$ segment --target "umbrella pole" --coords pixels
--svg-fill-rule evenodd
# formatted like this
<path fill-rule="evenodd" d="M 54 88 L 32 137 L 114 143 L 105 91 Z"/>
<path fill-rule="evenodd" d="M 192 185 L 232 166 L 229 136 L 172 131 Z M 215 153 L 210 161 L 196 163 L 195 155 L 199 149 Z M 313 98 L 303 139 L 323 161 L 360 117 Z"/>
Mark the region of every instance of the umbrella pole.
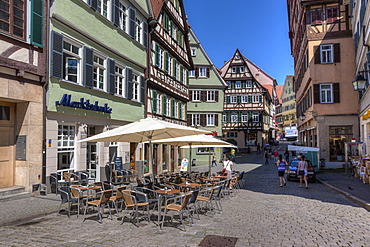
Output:
<path fill-rule="evenodd" d="M 191 143 L 189 144 L 190 148 L 190 155 L 188 156 L 190 156 L 189 160 L 188 171 L 189 176 L 190 176 L 192 164 L 192 147 Z"/>
<path fill-rule="evenodd" d="M 208 148 L 209 158 L 209 170 L 208 177 L 212 176 L 211 175 L 211 159 L 210 148 Z"/>
<path fill-rule="evenodd" d="M 148 162 L 149 170 L 151 174 L 153 183 L 154 183 L 154 176 L 155 178 L 154 172 L 154 168 L 152 162 L 152 147 L 151 138 L 149 141 L 149 158 Z"/>

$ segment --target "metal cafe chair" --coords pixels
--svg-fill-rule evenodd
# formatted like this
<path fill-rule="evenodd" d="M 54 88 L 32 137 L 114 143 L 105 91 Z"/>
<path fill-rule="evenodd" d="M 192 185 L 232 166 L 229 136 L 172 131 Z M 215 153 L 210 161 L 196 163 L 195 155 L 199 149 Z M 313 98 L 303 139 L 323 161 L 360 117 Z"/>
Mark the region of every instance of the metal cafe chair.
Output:
<path fill-rule="evenodd" d="M 130 190 L 124 190 L 122 191 L 123 195 L 123 199 L 125 208 L 125 214 L 129 208 L 130 209 L 134 211 L 132 212 L 131 213 L 131 219 L 132 221 L 134 214 L 136 219 L 137 225 L 139 222 L 139 218 L 138 211 L 140 207 L 146 208 L 148 213 L 148 221 L 150 221 L 150 217 L 149 202 L 147 199 L 143 202 L 138 202 L 138 201 L 134 195 L 132 194 Z M 147 196 L 143 193 L 136 191 L 134 192 L 137 193 L 142 193 L 140 194 L 145 197 Z M 124 220 L 124 216 L 123 215 L 121 224 L 123 224 Z"/>
<path fill-rule="evenodd" d="M 98 200 L 91 201 L 86 203 L 85 211 L 84 212 L 84 217 L 86 214 L 88 206 L 92 206 L 97 207 L 98 214 L 100 221 L 101 224 L 102 222 L 102 215 L 104 212 L 104 208 L 103 205 L 107 205 L 109 210 L 110 217 L 112 220 L 112 216 L 109 203 L 111 197 L 113 192 L 113 190 L 105 190 L 99 193 L 101 193 L 100 199 Z M 86 218 L 84 218 L 84 220 L 85 222 Z M 103 212 L 101 212 L 102 210 Z"/>
<path fill-rule="evenodd" d="M 60 214 L 61 208 L 61 207 L 63 204 L 67 204 L 68 205 L 67 209 L 68 215 L 69 218 L 72 206 L 74 203 L 78 204 L 79 202 L 80 201 L 76 198 L 73 198 L 72 195 L 71 190 L 69 186 L 63 186 L 59 188 L 59 190 L 61 198 L 61 203 L 59 207 L 58 214 Z"/>
<path fill-rule="evenodd" d="M 164 208 L 164 212 L 162 220 L 161 228 L 162 230 L 164 222 L 167 212 L 170 211 L 176 211 L 179 213 L 180 217 L 180 222 L 184 227 L 184 231 L 186 231 L 185 225 L 183 222 L 184 215 L 183 214 L 184 211 L 187 211 L 188 215 L 188 219 L 192 218 L 191 217 L 190 212 L 188 206 L 189 201 L 192 195 L 192 193 L 186 193 L 188 194 L 177 196 L 178 197 L 167 198 L 165 204 Z M 175 202 L 179 200 L 183 201 L 182 202 L 180 205 Z M 171 223 L 173 220 L 173 216 L 172 214 Z M 168 203 L 170 202 L 174 201 L 173 202 L 175 203 Z M 191 221 L 189 220 L 190 225 L 191 225 Z"/>

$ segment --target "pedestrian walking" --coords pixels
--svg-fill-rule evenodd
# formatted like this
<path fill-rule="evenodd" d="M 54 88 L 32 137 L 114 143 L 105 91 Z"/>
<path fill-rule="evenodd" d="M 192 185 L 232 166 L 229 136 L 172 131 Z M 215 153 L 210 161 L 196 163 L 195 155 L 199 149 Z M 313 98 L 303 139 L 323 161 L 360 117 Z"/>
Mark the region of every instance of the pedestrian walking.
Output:
<path fill-rule="evenodd" d="M 212 156 L 212 167 L 217 166 L 217 160 L 215 152 L 214 152 Z"/>
<path fill-rule="evenodd" d="M 236 152 L 234 148 L 232 148 L 230 152 L 230 156 L 232 156 L 230 158 L 233 163 L 235 163 L 235 152 Z"/>
<path fill-rule="evenodd" d="M 275 149 L 273 153 L 275 163 L 277 161 L 278 159 L 279 154 L 277 150 Z"/>
<path fill-rule="evenodd" d="M 289 152 L 287 147 L 284 152 L 285 159 L 288 163 L 289 161 Z"/>
<path fill-rule="evenodd" d="M 223 166 L 224 164 L 223 174 L 225 174 L 226 172 L 227 179 L 231 179 L 232 178 L 231 174 L 232 172 L 233 162 L 228 158 L 230 157 L 226 157 L 226 161 L 225 159 Z"/>
<path fill-rule="evenodd" d="M 268 151 L 265 151 L 264 155 L 265 159 L 265 165 L 268 165 L 269 163 L 269 155 Z"/>
<path fill-rule="evenodd" d="M 300 183 L 299 187 L 302 187 L 302 179 L 305 183 L 306 189 L 308 189 L 308 180 L 307 182 L 308 167 L 306 158 L 302 155 L 300 156 L 298 156 L 298 158 L 300 161 L 298 163 L 298 171 L 300 178 Z"/>
<path fill-rule="evenodd" d="M 276 165 L 278 168 L 278 174 L 280 183 L 280 187 L 286 186 L 286 182 L 284 178 L 286 168 L 288 165 L 288 164 L 285 159 L 284 160 L 281 154 L 280 154 L 276 163 Z"/>
<path fill-rule="evenodd" d="M 260 154 L 261 152 L 261 147 L 259 143 L 257 143 L 257 154 Z"/>

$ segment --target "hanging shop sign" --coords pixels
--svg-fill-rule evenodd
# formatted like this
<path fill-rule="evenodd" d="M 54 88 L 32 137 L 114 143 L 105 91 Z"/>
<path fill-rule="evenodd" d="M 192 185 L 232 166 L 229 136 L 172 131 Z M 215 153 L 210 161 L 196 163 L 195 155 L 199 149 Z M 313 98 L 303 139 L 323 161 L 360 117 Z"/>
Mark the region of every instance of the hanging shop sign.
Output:
<path fill-rule="evenodd" d="M 55 102 L 57 106 L 61 106 L 62 105 L 67 107 L 84 109 L 94 111 L 108 113 L 112 113 L 112 108 L 108 107 L 108 104 L 104 104 L 104 106 L 100 106 L 98 101 L 93 102 L 95 103 L 90 103 L 90 100 L 85 100 L 84 98 L 80 98 L 80 101 L 71 101 L 71 95 L 65 94 L 64 94 L 61 99 L 62 100 L 58 101 Z"/>

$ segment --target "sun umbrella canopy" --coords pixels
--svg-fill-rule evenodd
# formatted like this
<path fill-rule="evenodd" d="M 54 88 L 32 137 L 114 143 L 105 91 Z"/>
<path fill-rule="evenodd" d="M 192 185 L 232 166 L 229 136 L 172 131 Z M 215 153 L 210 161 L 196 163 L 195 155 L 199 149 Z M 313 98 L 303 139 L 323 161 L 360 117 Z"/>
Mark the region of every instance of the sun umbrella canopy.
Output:
<path fill-rule="evenodd" d="M 102 133 L 93 136 L 82 140 L 79 142 L 134 142 L 139 143 L 148 141 L 155 140 L 178 137 L 180 136 L 193 135 L 209 132 L 202 130 L 167 122 L 153 118 L 146 118 Z"/>
<path fill-rule="evenodd" d="M 197 135 L 191 135 L 174 138 L 164 139 L 163 139 L 151 142 L 153 143 L 160 144 L 166 144 L 176 146 L 203 145 L 225 145 L 230 144 L 224 141 L 205 134 L 201 134 Z"/>
<path fill-rule="evenodd" d="M 232 144 L 220 144 L 218 145 L 192 145 L 191 148 L 213 148 L 211 147 L 218 148 L 224 147 L 229 148 L 238 148 L 238 147 Z M 181 146 L 181 148 L 190 148 L 190 146 Z"/>

